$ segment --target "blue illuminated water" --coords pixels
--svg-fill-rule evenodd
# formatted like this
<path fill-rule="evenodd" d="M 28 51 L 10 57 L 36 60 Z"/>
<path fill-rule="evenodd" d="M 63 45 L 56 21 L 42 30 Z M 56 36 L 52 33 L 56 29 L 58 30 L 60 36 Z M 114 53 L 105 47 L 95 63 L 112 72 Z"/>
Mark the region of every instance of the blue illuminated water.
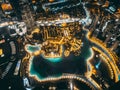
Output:
<path fill-rule="evenodd" d="M 31 64 L 30 73 L 31 75 L 35 75 L 41 80 L 42 80 L 48 77 L 52 77 L 56 78 L 61 76 L 64 73 L 72 73 L 70 74 L 78 73 L 82 73 L 86 72 L 86 60 L 88 60 L 88 59 L 92 54 L 90 47 L 90 42 L 86 39 L 88 38 L 85 38 L 83 39 L 84 45 L 81 49 L 80 52 L 82 53 L 78 56 L 74 56 L 72 53 L 69 57 L 63 57 L 63 56 L 59 58 L 50 58 L 44 59 L 44 57 L 42 55 L 36 59 L 39 59 L 37 60 L 36 61 L 34 57 L 32 61 L 31 59 Z"/>

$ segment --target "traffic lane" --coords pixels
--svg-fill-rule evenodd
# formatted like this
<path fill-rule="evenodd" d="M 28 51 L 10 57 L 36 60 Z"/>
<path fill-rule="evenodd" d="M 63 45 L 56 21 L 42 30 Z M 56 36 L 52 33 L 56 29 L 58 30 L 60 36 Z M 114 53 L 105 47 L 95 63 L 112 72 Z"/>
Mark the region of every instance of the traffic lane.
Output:
<path fill-rule="evenodd" d="M 0 48 L 1 52 L 0 57 L 0 64 L 5 62 L 9 60 L 7 59 L 10 59 L 11 53 L 11 47 L 9 43 L 2 43 L 1 45 L 0 43 Z"/>
<path fill-rule="evenodd" d="M 19 48 L 17 42 L 13 40 L 9 41 L 5 41 L 4 43 L 0 43 L 0 64 L 5 62 L 8 61 L 13 60 L 11 61 L 15 60 L 16 57 L 17 59 L 17 55 L 19 52 Z"/>

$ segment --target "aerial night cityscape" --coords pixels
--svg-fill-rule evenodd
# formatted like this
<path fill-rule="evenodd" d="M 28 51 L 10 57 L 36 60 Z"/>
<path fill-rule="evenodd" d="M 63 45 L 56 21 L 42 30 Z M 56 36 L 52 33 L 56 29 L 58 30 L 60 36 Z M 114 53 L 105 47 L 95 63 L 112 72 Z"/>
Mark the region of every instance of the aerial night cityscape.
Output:
<path fill-rule="evenodd" d="M 120 0 L 0 0 L 0 90 L 120 90 Z"/>

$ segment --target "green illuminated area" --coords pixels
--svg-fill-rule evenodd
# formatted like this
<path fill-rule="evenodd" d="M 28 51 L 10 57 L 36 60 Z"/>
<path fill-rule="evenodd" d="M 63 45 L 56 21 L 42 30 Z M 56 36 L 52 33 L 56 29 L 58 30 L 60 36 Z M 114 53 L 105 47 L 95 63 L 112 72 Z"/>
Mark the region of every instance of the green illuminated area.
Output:
<path fill-rule="evenodd" d="M 107 72 L 105 73 L 107 74 L 102 74 L 103 76 L 104 77 L 108 79 L 112 79 L 116 81 L 120 80 L 119 79 L 119 70 L 117 69 L 117 67 L 113 67 L 110 63 L 111 60 L 107 59 L 108 58 L 112 58 L 109 54 L 109 52 L 103 49 L 106 48 L 100 45 L 103 43 L 96 42 L 91 38 L 89 36 L 90 32 L 89 32 L 85 30 L 83 32 L 84 34 L 85 32 L 85 36 L 82 40 L 84 44 L 80 50 L 78 51 L 82 53 L 77 54 L 77 55 L 73 52 L 70 53 L 68 57 L 64 56 L 64 49 L 61 57 L 47 58 L 44 57 L 43 54 L 38 53 L 40 54 L 34 56 L 34 54 L 29 54 L 32 55 L 30 59 L 29 60 L 29 73 L 30 77 L 35 76 L 36 79 L 41 82 L 41 81 L 43 82 L 48 80 L 49 82 L 49 78 L 51 80 L 63 78 L 65 73 L 68 74 L 72 74 L 74 73 L 78 75 L 81 74 L 85 74 L 87 78 L 88 77 L 91 77 L 95 75 L 100 71 L 103 72 L 102 68 L 104 68 L 105 67 Z M 37 48 L 42 45 L 39 45 L 35 47 Z M 30 53 L 32 51 L 27 51 Z M 35 51 L 33 50 L 32 50 L 33 53 Z M 118 71 L 113 71 L 116 70 L 118 70 Z M 26 45 L 29 46 L 31 45 Z M 94 61 L 95 60 L 97 61 Z M 45 67 L 46 66 L 48 67 Z M 113 73 L 114 72 L 114 75 Z"/>
<path fill-rule="evenodd" d="M 98 9 L 94 9 L 90 7 L 89 8 L 89 4 L 79 2 L 77 5 L 72 5 L 68 7 L 70 7 L 69 10 L 71 10 L 70 8 L 75 8 L 76 12 L 66 13 L 68 12 L 63 10 L 64 13 L 61 13 L 61 7 L 58 5 L 57 9 L 51 7 L 55 7 L 53 3 L 44 3 L 43 7 L 46 12 L 46 13 L 50 13 L 54 12 L 54 16 L 48 14 L 43 18 L 42 16 L 36 21 L 37 27 L 34 27 L 26 37 L 29 41 L 30 42 L 25 43 L 24 47 L 27 54 L 26 55 L 23 59 L 23 65 L 26 69 L 22 71 L 24 77 L 24 73 L 29 78 L 30 78 L 35 81 L 41 83 L 50 82 L 54 82 L 52 81 L 58 82 L 64 79 L 73 79 L 84 82 L 90 87 L 94 89 L 101 90 L 104 88 L 107 88 L 113 84 L 110 84 L 113 83 L 118 82 L 120 79 L 120 73 L 118 65 L 118 57 L 114 52 L 115 46 L 113 45 L 114 46 L 110 48 L 106 45 L 109 35 L 104 36 L 107 38 L 105 41 L 103 36 L 101 40 L 101 37 L 97 36 L 99 34 L 98 31 L 100 27 L 101 33 L 106 30 L 103 30 L 108 26 L 110 17 L 108 17 L 108 21 L 105 23 L 103 27 L 102 26 L 101 22 L 104 22 L 104 18 L 100 22 L 101 18 L 104 13 Z M 72 13 L 76 13 L 73 16 Z M 64 8 L 66 10 L 69 8 Z M 91 15 L 94 13 L 96 15 Z M 28 66 L 24 66 L 25 64 Z M 106 34 L 105 32 L 103 35 Z M 116 45 L 118 45 L 117 42 Z M 110 81 L 111 83 L 108 83 Z M 82 78 L 80 77 L 83 76 Z"/>

